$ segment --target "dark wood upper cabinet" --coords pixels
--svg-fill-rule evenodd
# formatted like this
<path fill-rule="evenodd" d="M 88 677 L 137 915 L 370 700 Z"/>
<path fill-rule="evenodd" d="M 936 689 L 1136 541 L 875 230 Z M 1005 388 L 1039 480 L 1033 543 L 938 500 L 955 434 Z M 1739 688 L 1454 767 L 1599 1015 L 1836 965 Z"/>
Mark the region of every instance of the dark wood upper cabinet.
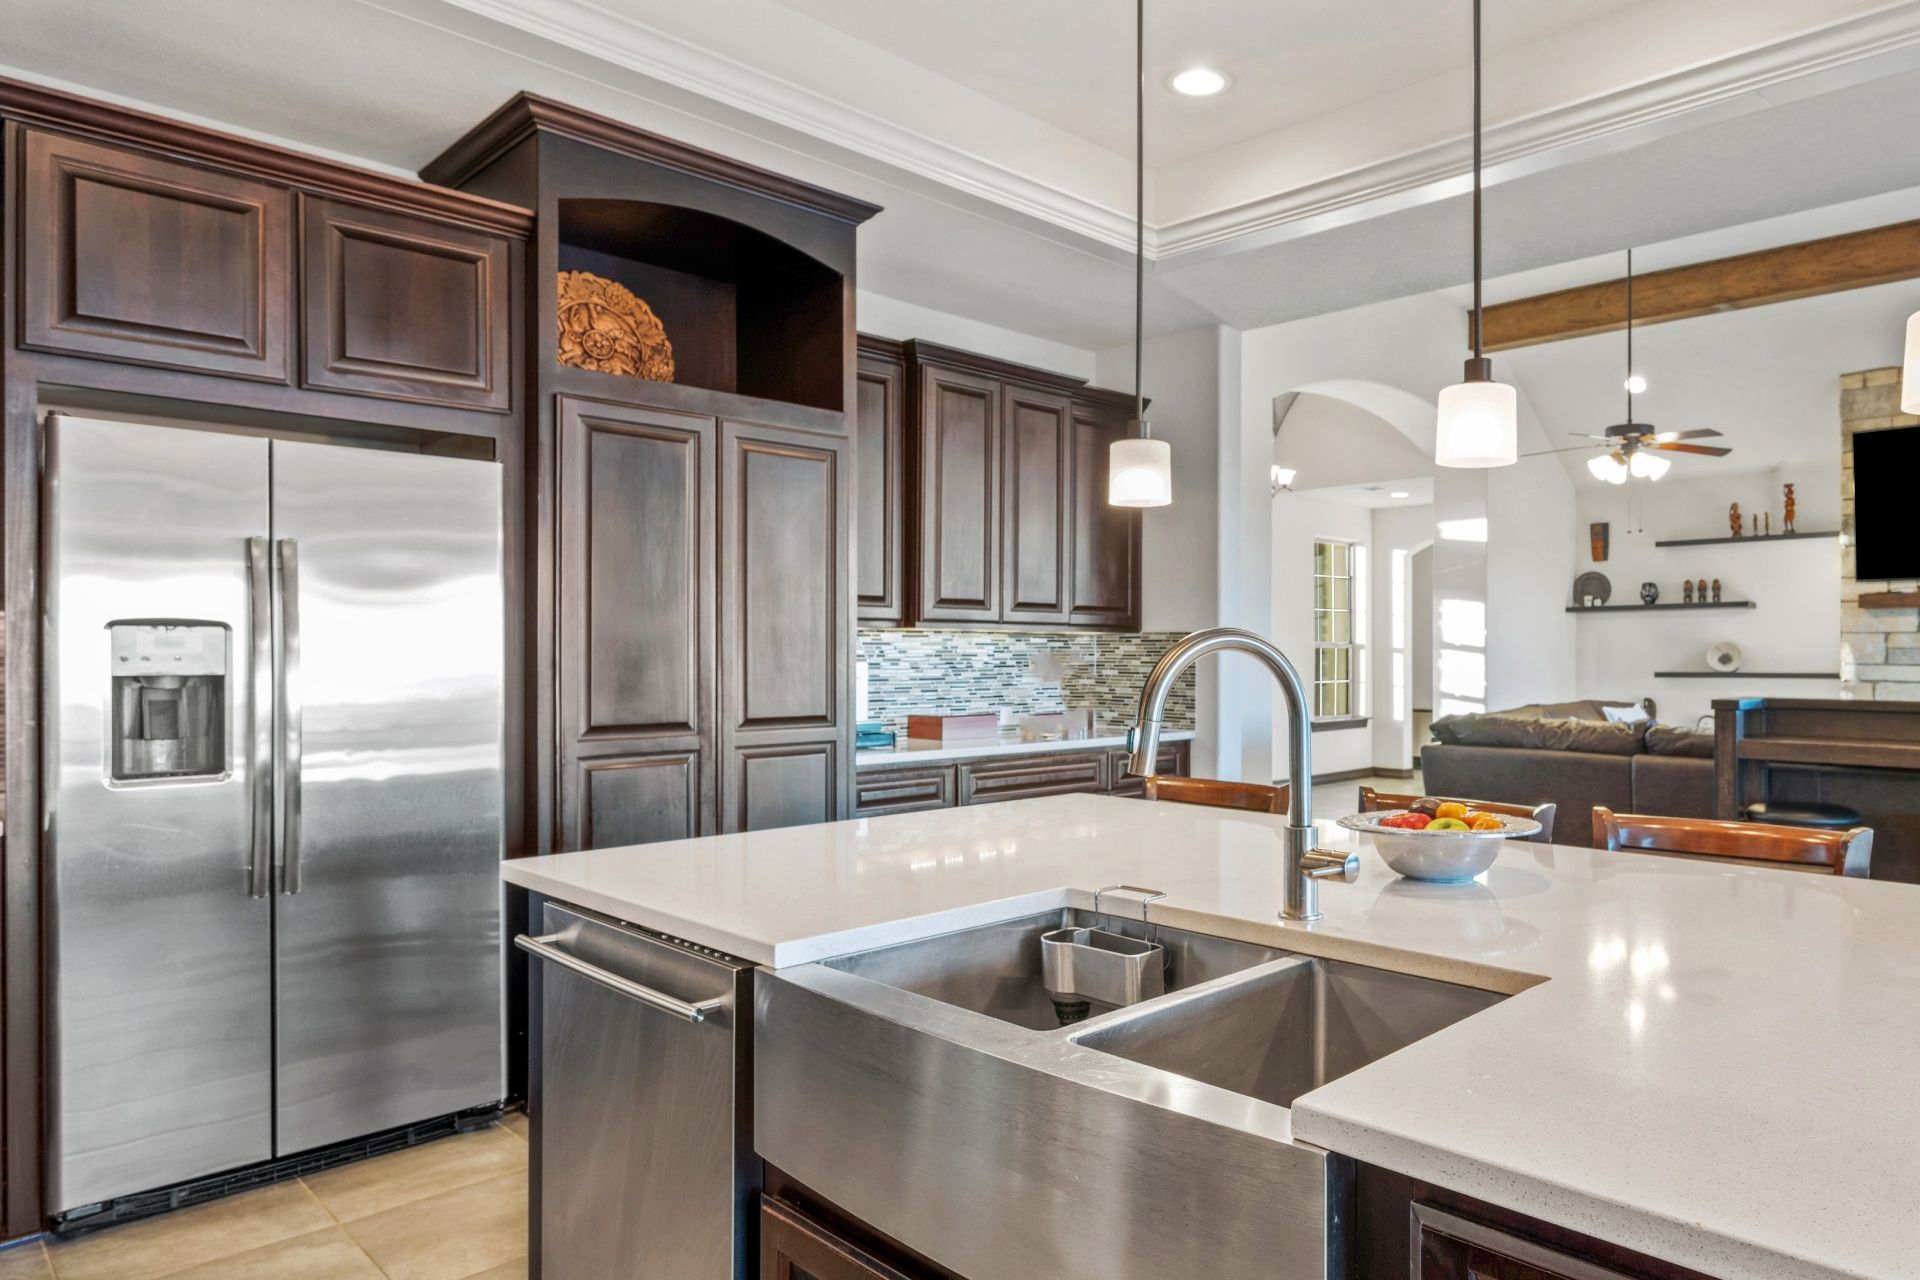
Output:
<path fill-rule="evenodd" d="M 1073 446 L 1073 403 L 1067 395 L 1011 384 L 1004 388 L 1003 411 L 1005 445 L 1001 513 L 1002 575 L 1002 619 L 1008 622 L 1065 623 L 1069 620 Z"/>
<path fill-rule="evenodd" d="M 25 133 L 21 267 L 23 346 L 272 382 L 287 381 L 292 192 L 276 185 L 165 158 L 32 130 Z"/>
<path fill-rule="evenodd" d="M 502 412 L 509 408 L 511 367 L 509 344 L 509 243 L 503 238 L 314 197 L 302 197 L 303 385 L 312 388 Z"/>
<path fill-rule="evenodd" d="M 1141 515 L 1138 510 L 1111 506 L 1107 500 L 1110 449 L 1113 442 L 1130 434 L 1125 412 L 1112 404 L 1076 403 L 1072 427 L 1073 443 L 1069 620 L 1076 625 L 1117 629 L 1139 629 L 1141 614 Z"/>
<path fill-rule="evenodd" d="M 710 418 L 562 397 L 559 407 L 561 446 L 558 622 L 562 655 L 558 717 L 563 766 L 562 807 L 563 844 L 583 848 L 704 834 L 712 831 L 716 532 L 714 479 L 717 424 Z"/>
<path fill-rule="evenodd" d="M 987 622 L 1000 620 L 999 512 L 1002 449 L 1000 384 L 991 378 L 923 363 L 918 369 L 919 417 L 915 443 L 919 511 L 918 592 L 916 615 L 920 620 Z"/>
<path fill-rule="evenodd" d="M 722 426 L 720 484 L 721 829 L 746 830 L 833 820 L 850 809 L 852 576 L 850 458 L 854 446 L 848 438 L 729 421 Z"/>
<path fill-rule="evenodd" d="M 858 493 L 855 505 L 855 552 L 858 618 L 864 624 L 897 624 L 905 621 L 905 413 L 906 371 L 898 344 L 862 338 L 857 372 L 855 432 Z"/>

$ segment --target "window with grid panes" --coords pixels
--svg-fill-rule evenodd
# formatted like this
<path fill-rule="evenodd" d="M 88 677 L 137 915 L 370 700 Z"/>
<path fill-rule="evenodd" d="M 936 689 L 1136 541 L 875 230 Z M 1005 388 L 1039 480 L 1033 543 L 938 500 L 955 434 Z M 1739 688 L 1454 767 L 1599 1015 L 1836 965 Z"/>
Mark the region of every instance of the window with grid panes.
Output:
<path fill-rule="evenodd" d="M 1365 548 L 1345 541 L 1316 540 L 1314 544 L 1314 607 L 1313 714 L 1316 719 L 1363 716 Z"/>

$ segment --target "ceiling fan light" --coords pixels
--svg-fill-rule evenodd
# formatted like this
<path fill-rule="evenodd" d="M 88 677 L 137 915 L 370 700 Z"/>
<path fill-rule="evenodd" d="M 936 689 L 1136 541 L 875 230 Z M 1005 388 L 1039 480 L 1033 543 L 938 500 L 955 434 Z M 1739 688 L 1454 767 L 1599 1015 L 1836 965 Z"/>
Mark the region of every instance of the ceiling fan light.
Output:
<path fill-rule="evenodd" d="M 1435 460 L 1439 466 L 1458 468 L 1487 468 L 1513 465 L 1517 460 L 1517 393 L 1511 385 L 1490 380 L 1470 379 L 1444 388 L 1439 394 Z"/>
<path fill-rule="evenodd" d="M 1631 395 L 1636 395 L 1646 392 L 1648 385 L 1647 380 L 1640 374 L 1634 373 L 1625 378 L 1624 389 Z"/>
<path fill-rule="evenodd" d="M 1656 481 L 1665 475 L 1671 465 L 1670 460 L 1640 449 L 1630 456 L 1628 468 L 1632 476 L 1652 481 Z"/>
<path fill-rule="evenodd" d="M 1901 408 L 1903 413 L 1920 415 L 1920 310 L 1911 315 L 1907 323 L 1901 397 Z"/>
<path fill-rule="evenodd" d="M 1166 441 L 1149 438 L 1123 438 L 1114 441 L 1110 447 L 1110 461 L 1108 501 L 1111 506 L 1137 508 L 1159 507 L 1171 505 L 1171 451 Z"/>
<path fill-rule="evenodd" d="M 1613 484 L 1624 484 L 1628 476 L 1629 468 L 1608 454 L 1601 454 L 1589 459 L 1587 466 L 1590 473 L 1598 480 Z"/>

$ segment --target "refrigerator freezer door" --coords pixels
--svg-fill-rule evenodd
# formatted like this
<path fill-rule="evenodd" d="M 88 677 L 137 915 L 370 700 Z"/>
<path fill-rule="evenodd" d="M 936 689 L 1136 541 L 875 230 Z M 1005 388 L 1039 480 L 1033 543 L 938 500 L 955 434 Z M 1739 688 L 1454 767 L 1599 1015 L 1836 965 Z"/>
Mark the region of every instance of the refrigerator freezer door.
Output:
<path fill-rule="evenodd" d="M 257 439 L 55 415 L 47 420 L 46 856 L 51 878 L 48 1160 L 49 1210 L 58 1212 L 267 1158 L 271 1155 L 271 898 L 249 894 L 252 823 L 258 748 L 255 689 L 252 571 L 268 530 L 268 444 Z"/>
<path fill-rule="evenodd" d="M 500 472 L 492 463 L 278 441 L 273 444 L 273 532 L 282 665 L 275 914 L 277 1154 L 288 1154 L 501 1099 L 505 1094 L 501 859 L 503 852 L 503 606 Z"/>

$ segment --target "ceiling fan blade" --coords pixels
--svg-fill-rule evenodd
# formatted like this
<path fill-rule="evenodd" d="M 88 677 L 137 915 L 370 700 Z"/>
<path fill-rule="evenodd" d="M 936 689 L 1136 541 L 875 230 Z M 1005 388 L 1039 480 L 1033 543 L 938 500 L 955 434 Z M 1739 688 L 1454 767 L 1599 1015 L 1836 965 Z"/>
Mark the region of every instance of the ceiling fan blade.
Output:
<path fill-rule="evenodd" d="M 1682 440 L 1715 437 L 1719 437 L 1724 434 L 1718 430 L 1708 428 L 1682 431 L 1666 431 L 1658 433 L 1654 438 L 1661 443 L 1665 443 Z"/>
<path fill-rule="evenodd" d="M 1547 456 L 1571 452 L 1587 452 L 1598 446 L 1586 445 L 1588 446 L 1574 446 L 1566 448 L 1530 452 L 1519 456 L 1526 457 Z"/>
<path fill-rule="evenodd" d="M 1604 443 L 1611 443 L 1614 438 L 1604 435 L 1596 435 L 1588 433 L 1572 432 L 1567 432 L 1569 436 L 1576 438 Z"/>
<path fill-rule="evenodd" d="M 1662 451 L 1680 452 L 1715 457 L 1726 456 L 1732 452 L 1731 448 L 1725 447 L 1695 445 L 1680 443 L 1656 443 L 1647 447 Z"/>

